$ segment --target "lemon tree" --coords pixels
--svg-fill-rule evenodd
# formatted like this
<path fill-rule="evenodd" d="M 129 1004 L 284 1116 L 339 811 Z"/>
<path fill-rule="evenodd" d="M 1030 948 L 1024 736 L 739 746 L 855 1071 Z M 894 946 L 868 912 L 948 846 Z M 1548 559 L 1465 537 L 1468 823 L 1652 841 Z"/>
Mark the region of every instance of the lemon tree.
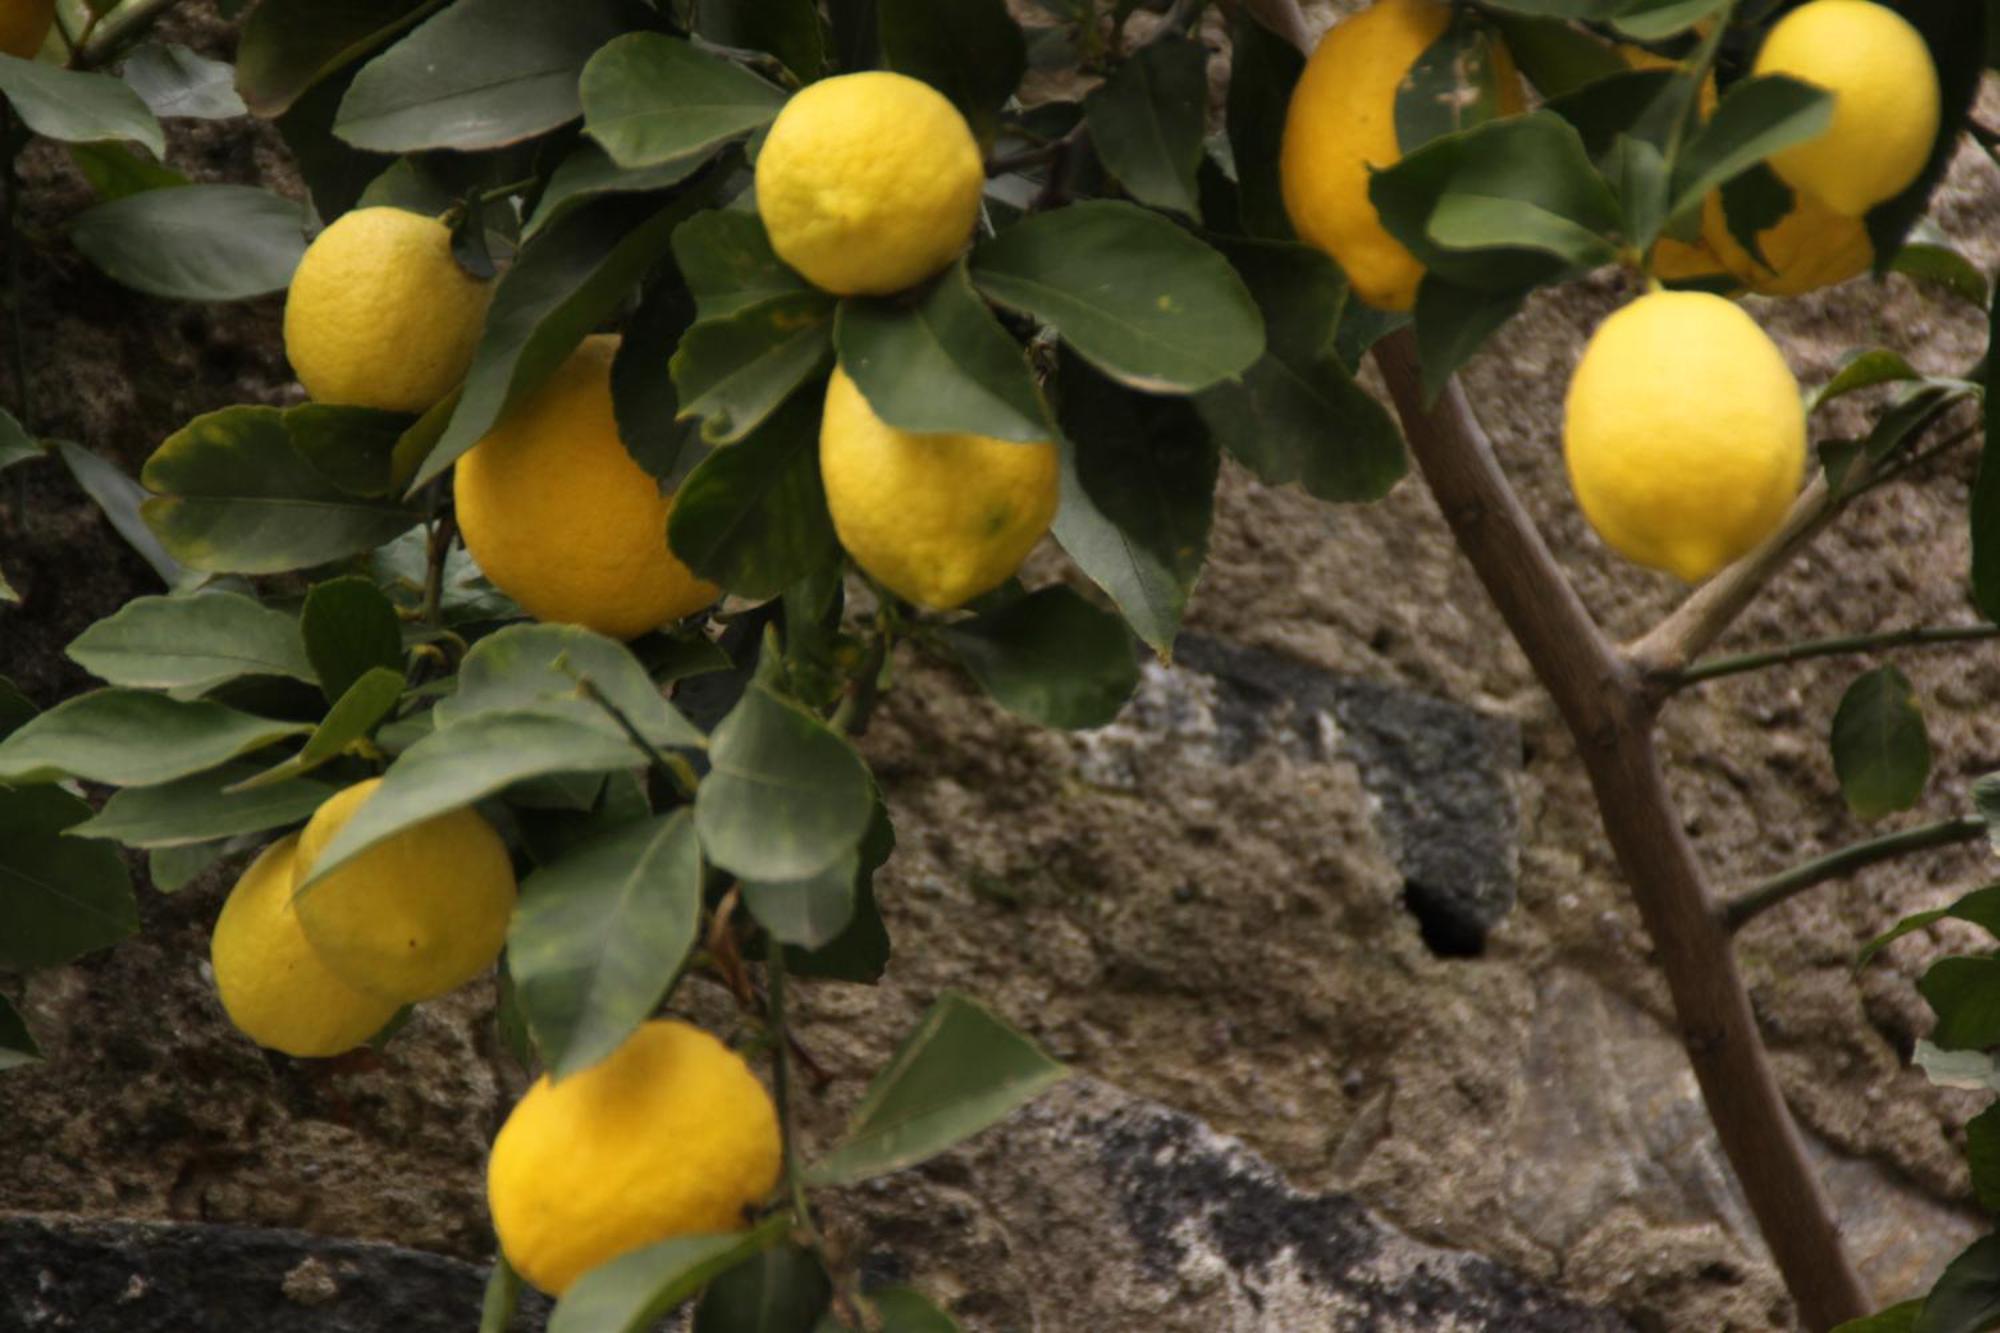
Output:
<path fill-rule="evenodd" d="M 1704 657 L 1768 577 L 1856 498 L 1975 436 L 1988 368 L 1923 375 L 1900 348 L 1863 348 L 1804 392 L 1764 324 L 1770 300 L 1896 271 L 1990 311 L 1987 277 L 1924 228 L 1934 191 L 1965 134 L 1997 151 L 1967 112 L 2000 33 L 2000 0 L 1375 0 L 1318 33 L 1292 0 L 1041 0 L 1029 20 L 1001 0 L 261 0 L 242 13 L 234 66 L 149 38 L 166 2 L 0 4 L 4 145 L 61 144 L 96 196 L 55 238 L 121 284 L 163 300 L 228 301 L 281 292 L 298 402 L 230 407 L 184 423 L 131 479 L 78 443 L 41 440 L 32 401 L 0 414 L 0 467 L 66 466 L 158 573 L 165 590 L 114 610 L 69 645 L 102 689 L 34 702 L 0 681 L 0 969 L 17 974 L 111 947 L 137 928 L 136 888 L 114 847 L 143 851 L 153 888 L 170 893 L 211 867 L 236 876 L 212 938 L 219 1007 L 250 1041 L 306 1059 L 394 1039 L 401 1010 L 496 975 L 502 1037 L 539 1078 L 491 1145 L 488 1197 L 499 1242 L 484 1327 L 504 1329 L 522 1279 L 556 1296 L 556 1333 L 638 1330 L 692 1300 L 700 1330 L 938 1330 L 956 1325 L 916 1289 L 870 1287 L 820 1231 L 817 1197 L 917 1163 L 1004 1117 L 1065 1071 L 973 998 L 940 997 L 828 1143 L 799 1133 L 788 1002 L 798 985 L 870 985 L 893 955 L 875 877 L 895 853 L 893 816 L 864 759 L 870 715 L 915 657 L 955 665 L 999 706 L 1045 726 L 1096 728 L 1119 714 L 1147 653 L 1169 656 L 1204 565 L 1222 461 L 1334 504 L 1379 500 L 1417 464 L 1447 521 L 1572 730 L 1662 966 L 1724 1146 L 1807 1327 L 1823 1330 L 1871 1310 L 1763 1053 L 1728 931 L 1803 890 L 1880 859 L 1986 835 L 2000 802 L 1983 784 L 1947 824 L 1894 829 L 1717 903 L 1660 776 L 1652 727 L 1667 699 L 1706 680 L 1810 657 L 1994 638 L 2000 610 L 2000 468 L 1982 464 L 1969 517 L 1975 623 Z M 1616 557 L 1701 587 L 1656 630 L 1620 647 L 1588 615 L 1505 480 L 1454 375 L 1537 293 L 1587 279 L 1617 284 L 1623 304 L 1579 343 L 1560 439 L 1580 515 Z M 1911 810 L 1932 776 L 1921 702 L 1893 664 L 1860 674 L 1827 725 L 1832 769 L 1857 820 Z M 277 127 L 308 196 L 188 181 L 166 161 L 165 121 L 247 115 Z M 1969 955 L 1926 975 L 1933 1076 L 1999 1089 L 1996 960 Z M 1936 1289 L 1853 1328 L 1955 1333 L 1990 1327 L 2000 1238 L 1955 1260 Z M 689 977 L 725 984 L 741 1012 L 732 1033 L 702 1032 L 679 1015 Z M 1821 409 L 1864 389 L 1881 398 L 1860 438 L 1829 438 Z M 1969 1129 L 1975 1187 L 2000 1200 L 1992 1111 Z M 0 995 L 0 1067 L 34 1059 L 32 1036 Z M 1949 916 L 2000 929 L 1988 889 L 1894 931 Z M 1372 356 L 1391 404 L 1360 383 Z"/>

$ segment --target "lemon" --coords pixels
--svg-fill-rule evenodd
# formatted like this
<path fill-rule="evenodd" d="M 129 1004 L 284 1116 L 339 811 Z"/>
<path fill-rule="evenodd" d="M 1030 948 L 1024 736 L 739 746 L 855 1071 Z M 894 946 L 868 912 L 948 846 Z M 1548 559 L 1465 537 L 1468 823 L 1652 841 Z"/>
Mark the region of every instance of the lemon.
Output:
<path fill-rule="evenodd" d="M 266 848 L 242 874 L 224 905 L 211 939 L 211 960 L 219 997 L 233 1024 L 259 1045 L 299 1057 L 328 1057 L 361 1045 L 388 1023 L 399 1007 L 396 1002 L 357 991 L 329 970 L 305 938 L 291 901 L 298 836 L 292 835 Z"/>
<path fill-rule="evenodd" d="M 1784 17 L 1767 35 L 1754 64 L 1755 75 L 1786 75 L 1825 89 L 1835 96 L 1831 124 L 1821 135 L 1773 155 L 1769 164 L 1787 184 L 1816 197 L 1837 213 L 1857 217 L 1915 182 L 1931 153 L 1941 117 L 1938 74 L 1924 38 L 1900 14 L 1872 0 L 1812 0 Z"/>
<path fill-rule="evenodd" d="M 900 431 L 879 419 L 853 381 L 837 367 L 829 384 L 820 436 L 820 464 L 830 512 L 840 542 L 860 567 L 888 588 L 915 603 L 937 610 L 952 609 L 1009 579 L 1050 526 L 1059 504 L 1059 454 L 1052 443 L 1014 443 L 970 434 L 923 434 Z"/>
<path fill-rule="evenodd" d="M 946 98 L 923 82 L 899 74 L 876 71 L 837 76 L 814 83 L 790 98 L 770 129 L 755 167 L 757 205 L 775 253 L 817 287 L 839 295 L 884 295 L 907 288 L 947 266 L 966 245 L 976 221 L 985 184 L 980 148 L 964 118 Z"/>
<path fill-rule="evenodd" d="M 1763 263 L 1740 244 L 1729 229 L 1719 191 L 1704 201 L 1704 238 L 1727 270 L 1750 290 L 1768 296 L 1795 296 L 1844 282 L 1869 270 L 1875 254 L 1864 222 L 1838 212 L 1802 190 L 1794 190 L 1794 207 L 1776 223 L 1756 234 Z"/>
<path fill-rule="evenodd" d="M 614 637 L 630 638 L 708 606 L 720 590 L 696 578 L 669 550 L 666 533 L 671 501 L 630 455 L 618 435 L 609 378 L 619 339 L 600 335 L 586 340 L 532 397 L 511 409 L 493 431 L 457 462 L 454 483 L 457 521 L 469 551 L 487 577 L 539 620 L 578 624 Z"/>
<path fill-rule="evenodd" d="M 1333 26 L 1315 49 L 1293 93 L 1283 136 L 1280 165 L 1282 190 L 1288 215 L 1300 238 L 1332 256 L 1346 271 L 1355 293 L 1370 305 L 1389 310 L 1410 310 L 1424 269 L 1382 225 L 1368 194 L 1370 169 L 1385 169 L 1401 159 L 1394 109 L 1399 89 L 1419 57 L 1445 32 L 1453 13 L 1444 0 L 1379 0 L 1372 7 Z M 1503 46 L 1494 43 L 1500 110 L 1515 115 L 1524 104 L 1517 74 Z"/>
<path fill-rule="evenodd" d="M 778 1115 L 771 1098 L 740 1056 L 699 1028 L 672 1019 L 647 1022 L 605 1060 L 554 1085 L 545 1074 L 514 1108 L 495 1139 L 488 1167 L 489 1207 L 504 1255 L 520 1274 L 545 1292 L 561 1295 L 578 1276 L 636 1248 L 683 1235 L 730 1232 L 744 1226 L 744 1210 L 770 1192 L 781 1176 L 782 1152 Z"/>
<path fill-rule="evenodd" d="M 284 334 L 287 355 L 302 384 L 315 402 L 421 413 L 442 399 L 465 377 L 481 334 L 493 284 L 471 279 L 451 256 L 449 229 L 436 219 L 387 207 L 370 207 L 347 212 L 320 233 L 308 247 L 294 275 L 285 307 Z"/>
<path fill-rule="evenodd" d="M 495 961 L 503 945 L 518 890 L 505 843 L 483 817 L 470 808 L 457 809 L 403 830 L 350 859 L 317 883 L 307 884 L 322 851 L 380 786 L 379 777 L 351 785 L 322 803 L 301 832 L 293 903 L 306 938 L 330 971 L 357 989 L 401 1004 L 437 996 L 471 979 Z"/>
<path fill-rule="evenodd" d="M 32 60 L 41 49 L 51 29 L 54 19 L 54 0 L 0 0 L 0 53 Z"/>
<path fill-rule="evenodd" d="M 1641 297 L 1610 316 L 1590 339 L 1570 384 L 1565 405 L 1564 450 L 1573 489 L 1587 520 L 1608 545 L 1631 560 L 1696 582 L 1752 548 L 1779 527 L 1799 486 L 1806 458 L 1806 425 L 1798 385 L 1777 347 L 1742 309 L 1725 298 L 1700 292 L 1659 292 Z"/>

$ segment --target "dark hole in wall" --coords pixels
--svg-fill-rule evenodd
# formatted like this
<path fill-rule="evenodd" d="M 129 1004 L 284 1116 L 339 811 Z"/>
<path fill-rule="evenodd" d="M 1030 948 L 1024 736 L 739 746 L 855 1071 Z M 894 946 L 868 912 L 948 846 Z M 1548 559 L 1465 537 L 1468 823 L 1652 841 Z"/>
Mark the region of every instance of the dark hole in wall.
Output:
<path fill-rule="evenodd" d="M 1468 918 L 1458 895 L 1433 888 L 1415 879 L 1407 879 L 1404 886 L 1403 905 L 1417 920 L 1423 940 L 1434 956 L 1452 958 L 1472 958 L 1482 956 L 1487 932 L 1483 926 Z"/>

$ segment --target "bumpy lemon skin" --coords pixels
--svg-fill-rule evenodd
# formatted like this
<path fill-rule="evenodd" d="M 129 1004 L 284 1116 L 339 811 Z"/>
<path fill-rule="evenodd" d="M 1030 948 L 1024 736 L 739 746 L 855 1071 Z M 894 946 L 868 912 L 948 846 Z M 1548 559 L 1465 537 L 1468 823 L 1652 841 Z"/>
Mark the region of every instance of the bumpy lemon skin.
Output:
<path fill-rule="evenodd" d="M 810 85 L 790 98 L 770 129 L 755 166 L 756 201 L 775 253 L 816 287 L 838 295 L 884 295 L 900 291 L 942 270 L 963 250 L 974 228 L 985 183 L 980 148 L 969 126 L 949 100 L 920 80 L 889 72 L 874 71 L 837 76 Z"/>
<path fill-rule="evenodd" d="M 554 1084 L 542 1076 L 515 1106 L 494 1142 L 488 1169 L 489 1210 L 504 1253 L 519 1274 L 545 1292 L 559 1296 L 582 1274 L 641 1246 L 685 1235 L 729 1232 L 744 1226 L 744 1210 L 768 1194 L 779 1180 L 782 1155 L 778 1118 L 771 1098 L 740 1056 L 699 1028 L 670 1019 L 647 1022 L 603 1062 Z"/>
<path fill-rule="evenodd" d="M 470 278 L 451 256 L 449 229 L 435 219 L 389 207 L 356 208 L 337 219 L 310 243 L 294 275 L 285 307 L 284 335 L 288 359 L 314 402 L 422 413 L 444 398 L 463 379 L 476 349 L 495 284 Z"/>
<path fill-rule="evenodd" d="M 1794 207 L 1774 225 L 1756 233 L 1764 263 L 1742 246 L 1729 229 L 1720 192 L 1712 193 L 1704 203 L 1704 239 L 1725 268 L 1750 291 L 1769 296 L 1797 296 L 1845 282 L 1870 270 L 1875 253 L 1863 220 L 1837 212 L 1802 190 L 1794 190 Z"/>
<path fill-rule="evenodd" d="M 1424 269 L 1383 226 L 1368 194 L 1370 169 L 1387 169 L 1403 156 L 1396 132 L 1395 105 L 1399 87 L 1419 57 L 1446 30 L 1453 10 L 1441 0 L 1379 0 L 1368 9 L 1341 21 L 1326 33 L 1308 62 L 1292 96 L 1280 151 L 1281 187 L 1288 215 L 1300 239 L 1331 255 L 1347 273 L 1355 293 L 1368 304 L 1384 310 L 1407 311 L 1412 307 Z M 1495 44 L 1501 113 L 1515 115 L 1525 104 L 1516 70 L 1503 45 Z"/>
<path fill-rule="evenodd" d="M 388 1024 L 398 1010 L 398 1003 L 355 990 L 331 971 L 307 942 L 291 902 L 298 834 L 268 846 L 243 873 L 227 899 L 212 934 L 210 956 L 219 998 L 232 1023 L 258 1045 L 301 1058 L 331 1057 L 361 1045 Z"/>
<path fill-rule="evenodd" d="M 840 543 L 861 568 L 900 596 L 932 610 L 950 610 L 998 586 L 1013 575 L 1053 521 L 1060 499 L 1060 456 L 1052 443 L 1015 443 L 969 434 L 919 434 L 898 430 L 879 419 L 845 370 L 836 369 L 829 384 L 820 436 L 820 464 L 830 512 Z"/>
<path fill-rule="evenodd" d="M 1821 136 L 1774 154 L 1769 165 L 1788 184 L 1817 198 L 1837 212 L 1856 217 L 1901 192 L 1918 178 L 1934 147 L 1942 114 L 1937 70 L 1922 35 L 1896 12 L 1871 0 L 1814 0 L 1785 16 L 1767 35 L 1754 64 L 1755 75 L 1786 75 L 1831 91 L 1835 99 L 1831 124 Z"/>
<path fill-rule="evenodd" d="M 33 59 L 44 45 L 53 24 L 55 9 L 54 0 L 0 0 L 0 53 L 24 59 Z"/>
<path fill-rule="evenodd" d="M 322 803 L 302 832 L 297 854 L 294 907 L 308 942 L 330 971 L 356 989 L 401 1004 L 433 998 L 467 982 L 493 964 L 502 949 L 517 896 L 517 885 L 505 843 L 487 821 L 470 807 L 448 812 L 398 833 L 354 857 L 316 883 L 306 884 L 326 846 L 381 785 L 379 777 L 351 785 Z"/>
<path fill-rule="evenodd" d="M 1776 346 L 1741 308 L 1725 298 L 1700 292 L 1657 292 L 1640 298 L 1611 315 L 1591 338 L 1570 383 L 1565 406 L 1565 457 L 1574 493 L 1588 521 L 1609 546 L 1635 562 L 1697 582 L 1755 546 L 1780 526 L 1800 483 L 1806 459 L 1806 421 L 1797 383 Z"/>
<path fill-rule="evenodd" d="M 672 501 L 631 457 L 618 435 L 609 378 L 619 339 L 601 335 L 587 339 L 530 399 L 513 407 L 494 430 L 456 463 L 454 485 L 457 522 L 469 551 L 485 575 L 539 621 L 576 624 L 625 640 L 696 612 L 717 600 L 721 590 L 699 579 L 671 553 L 666 534 Z"/>

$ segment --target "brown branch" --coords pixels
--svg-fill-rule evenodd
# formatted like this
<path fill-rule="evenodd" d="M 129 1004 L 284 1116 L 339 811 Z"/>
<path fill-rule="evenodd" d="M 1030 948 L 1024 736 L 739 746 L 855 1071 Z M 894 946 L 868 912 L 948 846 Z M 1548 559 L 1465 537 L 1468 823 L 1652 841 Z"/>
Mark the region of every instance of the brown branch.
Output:
<path fill-rule="evenodd" d="M 1404 330 L 1378 344 L 1376 354 L 1418 464 L 1454 536 L 1576 739 L 1612 846 L 1634 896 L 1671 994 L 1683 1042 L 1716 1130 L 1806 1327 L 1820 1333 L 1873 1308 L 1841 1241 L 1839 1228 L 1771 1069 L 1722 919 L 1665 784 L 1653 738 L 1655 716 L 1644 680 L 1604 636 L 1563 574 L 1500 468 L 1456 379 L 1433 410 L 1424 406 L 1414 339 Z"/>

